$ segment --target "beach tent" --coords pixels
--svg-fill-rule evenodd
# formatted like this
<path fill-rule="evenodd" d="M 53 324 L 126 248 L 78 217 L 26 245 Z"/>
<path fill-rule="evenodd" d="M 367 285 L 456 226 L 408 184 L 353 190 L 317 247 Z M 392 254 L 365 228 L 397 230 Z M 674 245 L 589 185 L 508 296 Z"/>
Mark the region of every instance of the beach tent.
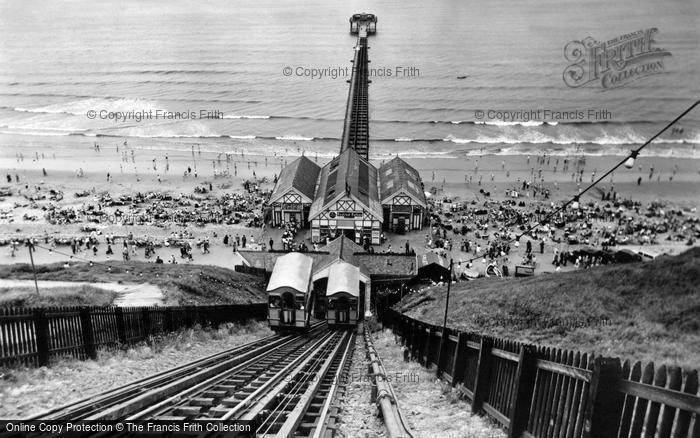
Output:
<path fill-rule="evenodd" d="M 501 272 L 496 265 L 492 264 L 489 264 L 486 269 L 486 276 L 489 277 L 501 277 L 503 276 Z"/>
<path fill-rule="evenodd" d="M 477 270 L 469 268 L 465 268 L 462 272 L 462 277 L 467 278 L 465 279 L 470 280 L 475 279 L 479 277 L 479 273 Z"/>

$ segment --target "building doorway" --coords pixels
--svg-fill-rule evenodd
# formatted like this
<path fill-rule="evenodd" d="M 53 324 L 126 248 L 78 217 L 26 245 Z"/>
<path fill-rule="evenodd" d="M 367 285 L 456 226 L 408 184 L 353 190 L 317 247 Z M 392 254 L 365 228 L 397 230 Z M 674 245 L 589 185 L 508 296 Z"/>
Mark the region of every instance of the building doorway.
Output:
<path fill-rule="evenodd" d="M 353 241 L 355 241 L 356 233 L 354 229 L 343 229 L 342 232 L 344 236 Z"/>
<path fill-rule="evenodd" d="M 301 222 L 301 213 L 297 211 L 284 211 L 283 215 L 284 221 L 285 222 L 289 223 L 290 222 L 294 222 L 298 224 L 302 223 Z"/>

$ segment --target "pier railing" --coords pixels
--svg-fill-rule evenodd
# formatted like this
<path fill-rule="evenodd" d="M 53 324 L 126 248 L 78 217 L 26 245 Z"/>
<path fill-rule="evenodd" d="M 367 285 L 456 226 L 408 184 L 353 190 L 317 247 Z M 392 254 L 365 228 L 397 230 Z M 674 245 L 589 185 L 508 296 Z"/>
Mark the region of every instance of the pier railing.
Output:
<path fill-rule="evenodd" d="M 649 364 L 622 362 L 616 358 L 598 357 L 584 353 L 532 345 L 449 329 L 419 321 L 389 309 L 385 314 L 384 323 L 398 335 L 408 355 L 426 367 L 434 367 L 438 376 L 457 388 L 462 397 L 470 401 L 473 413 L 484 413 L 499 423 L 508 433 L 508 437 L 590 437 L 594 438 L 619 437 L 700 437 L 700 401 L 697 371 Z"/>
<path fill-rule="evenodd" d="M 266 316 L 266 303 L 265 304 L 165 307 L 59 307 L 37 308 L 0 308 L 0 366 L 18 364 L 39 366 L 48 365 L 52 359 L 67 356 L 83 359 L 96 358 L 98 349 L 105 346 L 125 345 L 148 339 L 152 336 L 164 334 L 183 328 L 192 327 L 196 324 L 215 327 L 225 322 L 241 322 L 251 319 L 263 320 Z"/>

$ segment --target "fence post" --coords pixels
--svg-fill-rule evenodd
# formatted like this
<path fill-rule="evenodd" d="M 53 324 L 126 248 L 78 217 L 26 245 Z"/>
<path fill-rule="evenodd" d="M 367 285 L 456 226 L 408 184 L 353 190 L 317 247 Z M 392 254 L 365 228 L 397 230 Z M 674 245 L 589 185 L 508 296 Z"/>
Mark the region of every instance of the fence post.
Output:
<path fill-rule="evenodd" d="M 415 327 L 416 333 L 415 355 L 416 359 L 419 364 L 424 365 L 422 355 L 423 347 L 425 338 L 424 333 L 425 335 L 425 328 L 421 322 L 417 322 Z"/>
<path fill-rule="evenodd" d="M 198 306 L 194 306 L 195 314 L 195 324 L 197 324 L 201 326 L 201 327 L 205 327 L 206 326 L 206 322 L 204 317 L 204 313 L 202 309 Z"/>
<path fill-rule="evenodd" d="M 164 318 L 163 324 L 165 333 L 168 333 L 173 331 L 173 318 L 172 311 L 170 307 L 166 307 L 165 306 L 163 320 Z"/>
<path fill-rule="evenodd" d="M 190 328 L 194 326 L 195 322 L 195 316 L 194 307 L 192 306 L 187 306 L 186 310 L 187 318 L 187 325 L 186 323 L 187 328 Z"/>
<path fill-rule="evenodd" d="M 401 341 L 401 345 L 405 346 L 406 344 L 406 322 L 403 316 L 403 315 L 399 316 L 398 315 L 397 327 L 399 332 L 399 336 Z"/>
<path fill-rule="evenodd" d="M 468 338 L 466 333 L 459 332 L 455 352 L 451 366 L 452 384 L 453 388 L 458 383 L 463 383 L 466 363 L 467 343 Z"/>
<path fill-rule="evenodd" d="M 182 307 L 176 307 L 170 309 L 170 318 L 171 328 L 173 331 L 182 329 Z"/>
<path fill-rule="evenodd" d="M 33 317 L 35 329 L 36 343 L 37 347 L 38 361 L 40 366 L 47 366 L 49 363 L 49 332 L 48 321 L 44 309 L 35 309 L 33 312 Z"/>
<path fill-rule="evenodd" d="M 436 376 L 439 380 L 441 377 L 441 373 L 443 369 L 442 363 L 444 362 L 445 354 L 446 349 L 447 351 L 448 345 L 450 332 L 451 332 L 449 328 L 442 328 L 441 331 L 440 348 L 438 352 L 437 364 L 436 365 Z"/>
<path fill-rule="evenodd" d="M 414 360 L 418 361 L 418 346 L 420 339 L 419 323 L 414 319 L 411 324 L 410 347 L 411 355 Z"/>
<path fill-rule="evenodd" d="M 117 328 L 117 335 L 118 339 L 121 344 L 126 344 L 127 342 L 125 325 L 123 309 L 122 307 L 115 307 L 115 316 Z"/>
<path fill-rule="evenodd" d="M 80 320 L 83 340 L 86 356 L 93 360 L 97 359 L 97 353 L 95 343 L 94 329 L 89 308 L 85 306 L 82 306 L 79 311 Z"/>
<path fill-rule="evenodd" d="M 421 354 L 423 358 L 425 368 L 429 369 L 431 364 L 430 357 L 431 349 L 431 345 L 433 341 L 433 337 L 435 336 L 435 329 L 433 326 L 429 326 L 427 335 L 423 331 L 425 338 L 425 342 Z"/>
<path fill-rule="evenodd" d="M 613 358 L 596 357 L 589 387 L 588 403 L 584 415 L 583 438 L 615 437 L 620 423 L 622 408 L 624 401 L 624 395 L 615 388 L 621 377 L 621 367 L 619 359 Z"/>
<path fill-rule="evenodd" d="M 212 326 L 212 328 L 216 329 L 219 327 L 220 321 L 222 314 L 221 306 L 218 306 L 218 305 L 213 308 L 208 308 L 208 314 L 209 312 L 208 318 Z"/>
<path fill-rule="evenodd" d="M 145 307 L 144 307 L 141 312 L 141 320 L 143 328 L 143 339 L 147 339 L 151 333 L 150 321 L 151 321 L 149 308 Z"/>
<path fill-rule="evenodd" d="M 516 438 L 521 437 L 527 426 L 537 370 L 537 360 L 534 347 L 530 345 L 521 345 L 513 392 L 514 396 L 511 402 L 509 413 L 510 421 L 508 431 L 508 438 Z"/>
<path fill-rule="evenodd" d="M 491 338 L 482 336 L 478 360 L 476 378 L 473 395 L 472 406 L 472 413 L 481 413 L 485 395 L 488 391 L 490 377 L 491 355 L 492 346 L 493 342 Z"/>

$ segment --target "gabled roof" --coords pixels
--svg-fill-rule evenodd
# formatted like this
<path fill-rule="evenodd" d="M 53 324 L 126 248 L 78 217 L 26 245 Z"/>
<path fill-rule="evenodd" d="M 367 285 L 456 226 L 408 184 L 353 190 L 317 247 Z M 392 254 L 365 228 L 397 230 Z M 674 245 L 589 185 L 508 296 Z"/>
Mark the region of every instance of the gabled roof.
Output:
<path fill-rule="evenodd" d="M 415 255 L 406 255 L 375 253 L 373 254 L 365 253 L 354 255 L 358 263 L 365 268 L 374 281 L 382 279 L 399 278 L 409 279 L 413 277 L 417 274 L 417 264 Z"/>
<path fill-rule="evenodd" d="M 343 235 L 342 235 L 328 243 L 322 250 L 327 253 L 317 259 L 314 268 L 314 273 L 325 268 L 337 260 L 342 260 L 346 262 L 359 267 L 360 272 L 368 276 L 370 275 L 366 267 L 356 258 L 355 254 L 363 251 L 362 247 Z"/>
<path fill-rule="evenodd" d="M 315 163 L 305 156 L 301 156 L 290 163 L 282 169 L 280 176 L 274 189 L 269 202 L 275 202 L 285 194 L 292 188 L 308 198 L 309 201 L 313 201 L 315 192 L 316 185 L 321 168 Z"/>
<path fill-rule="evenodd" d="M 425 253 L 418 256 L 419 268 L 424 268 L 422 267 L 428 266 L 432 264 L 438 265 L 446 269 L 449 269 L 449 261 L 444 257 L 442 257 L 434 252 L 430 251 Z"/>
<path fill-rule="evenodd" d="M 354 149 L 348 148 L 321 169 L 316 197 L 311 207 L 310 218 L 317 216 L 322 210 L 344 196 L 351 196 L 374 214 L 380 222 L 383 218 L 381 205 L 379 201 L 379 194 L 377 176 L 377 170 L 373 165 L 363 158 L 354 150 Z"/>
<path fill-rule="evenodd" d="M 272 252 L 252 250 L 245 250 L 238 249 L 237 253 L 241 258 L 243 265 L 260 269 L 264 269 L 267 271 L 271 272 L 278 258 L 283 256 L 287 253 L 279 252 Z"/>
<path fill-rule="evenodd" d="M 384 278 L 395 278 L 399 277 L 410 278 L 416 275 L 420 263 L 415 255 L 375 253 L 366 253 L 361 246 L 342 235 L 327 244 L 321 251 L 303 253 L 303 255 L 313 259 L 313 276 L 340 260 L 359 267 L 361 275 L 377 279 Z M 244 265 L 260 268 L 272 271 L 278 259 L 288 254 L 283 252 L 268 252 L 248 250 L 239 250 L 238 253 L 241 257 Z"/>
<path fill-rule="evenodd" d="M 394 195 L 402 191 L 414 198 L 417 202 L 421 203 L 423 207 L 427 207 L 427 203 L 420 176 L 417 170 L 411 166 L 402 159 L 397 156 L 382 165 L 379 170 L 380 190 L 380 198 L 381 202 L 385 202 Z"/>

